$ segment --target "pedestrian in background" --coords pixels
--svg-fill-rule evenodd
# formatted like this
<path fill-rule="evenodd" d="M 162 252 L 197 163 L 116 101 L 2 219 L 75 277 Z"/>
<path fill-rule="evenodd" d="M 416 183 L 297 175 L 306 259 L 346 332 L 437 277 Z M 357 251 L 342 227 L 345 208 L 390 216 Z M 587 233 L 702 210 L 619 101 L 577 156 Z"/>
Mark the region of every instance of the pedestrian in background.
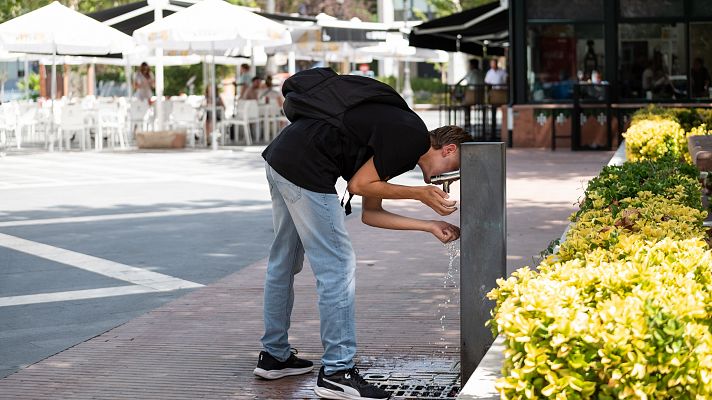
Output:
<path fill-rule="evenodd" d="M 134 95 L 139 99 L 145 101 L 150 105 L 153 94 L 153 90 L 155 87 L 155 80 L 153 75 L 150 70 L 149 66 L 146 62 L 142 62 L 138 70 L 135 74 L 133 80 Z"/>

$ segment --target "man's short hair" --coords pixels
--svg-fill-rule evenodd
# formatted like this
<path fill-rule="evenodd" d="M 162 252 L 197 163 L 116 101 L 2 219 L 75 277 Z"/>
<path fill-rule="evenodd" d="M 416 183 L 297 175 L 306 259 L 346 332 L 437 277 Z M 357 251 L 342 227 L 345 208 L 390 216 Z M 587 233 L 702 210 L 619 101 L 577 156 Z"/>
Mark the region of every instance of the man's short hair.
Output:
<path fill-rule="evenodd" d="M 250 69 L 250 65 L 248 64 L 244 63 L 240 65 L 241 69 L 249 70 Z"/>
<path fill-rule="evenodd" d="M 460 126 L 448 125 L 433 130 L 429 132 L 431 145 L 435 150 L 440 149 L 444 146 L 450 144 L 456 144 L 459 148 L 461 143 L 472 141 L 472 136 Z"/>

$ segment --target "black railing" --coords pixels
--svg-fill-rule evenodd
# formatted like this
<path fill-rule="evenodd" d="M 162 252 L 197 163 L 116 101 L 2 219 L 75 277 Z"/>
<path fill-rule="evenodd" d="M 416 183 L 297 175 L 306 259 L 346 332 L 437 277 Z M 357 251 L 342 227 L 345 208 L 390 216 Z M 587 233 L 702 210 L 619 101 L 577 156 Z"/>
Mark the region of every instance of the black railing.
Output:
<path fill-rule="evenodd" d="M 572 150 L 580 150 L 584 149 L 581 143 L 581 116 L 584 109 L 600 109 L 604 110 L 606 127 L 606 145 L 597 149 L 604 150 L 610 150 L 612 147 L 612 115 L 610 89 L 609 83 L 600 83 L 596 84 L 590 83 L 574 83 L 573 88 L 572 135 Z"/>
<path fill-rule="evenodd" d="M 466 129 L 477 141 L 501 141 L 500 128 L 497 123 L 497 109 L 501 106 L 508 103 L 508 85 L 497 85 L 477 84 L 461 85 L 446 85 L 440 96 L 440 125 L 457 125 Z"/>

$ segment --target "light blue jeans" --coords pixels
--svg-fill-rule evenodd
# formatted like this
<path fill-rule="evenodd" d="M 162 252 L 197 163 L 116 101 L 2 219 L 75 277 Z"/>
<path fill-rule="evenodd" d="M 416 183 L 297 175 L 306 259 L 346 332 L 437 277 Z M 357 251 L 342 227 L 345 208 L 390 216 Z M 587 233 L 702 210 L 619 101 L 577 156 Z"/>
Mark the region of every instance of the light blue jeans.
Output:
<path fill-rule="evenodd" d="M 294 276 L 302 270 L 305 251 L 311 265 L 317 285 L 321 340 L 324 350 L 322 361 L 327 374 L 353 367 L 356 348 L 354 304 L 355 288 L 355 255 L 345 227 L 344 214 L 336 194 L 318 193 L 307 190 L 292 183 L 265 164 L 272 202 L 275 239 L 271 246 L 264 289 L 264 315 L 265 333 L 261 340 L 264 350 L 282 362 L 290 356 L 288 333 L 294 298 Z"/>

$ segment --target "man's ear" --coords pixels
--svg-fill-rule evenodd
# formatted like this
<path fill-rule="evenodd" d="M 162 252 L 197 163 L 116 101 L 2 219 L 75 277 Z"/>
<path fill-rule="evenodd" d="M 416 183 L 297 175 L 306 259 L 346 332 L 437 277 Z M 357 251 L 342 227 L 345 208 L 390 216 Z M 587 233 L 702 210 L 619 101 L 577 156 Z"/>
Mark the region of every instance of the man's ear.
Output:
<path fill-rule="evenodd" d="M 444 145 L 441 149 L 441 153 L 443 157 L 446 157 L 450 155 L 455 153 L 457 150 L 457 145 L 455 144 L 446 144 L 448 145 Z"/>

